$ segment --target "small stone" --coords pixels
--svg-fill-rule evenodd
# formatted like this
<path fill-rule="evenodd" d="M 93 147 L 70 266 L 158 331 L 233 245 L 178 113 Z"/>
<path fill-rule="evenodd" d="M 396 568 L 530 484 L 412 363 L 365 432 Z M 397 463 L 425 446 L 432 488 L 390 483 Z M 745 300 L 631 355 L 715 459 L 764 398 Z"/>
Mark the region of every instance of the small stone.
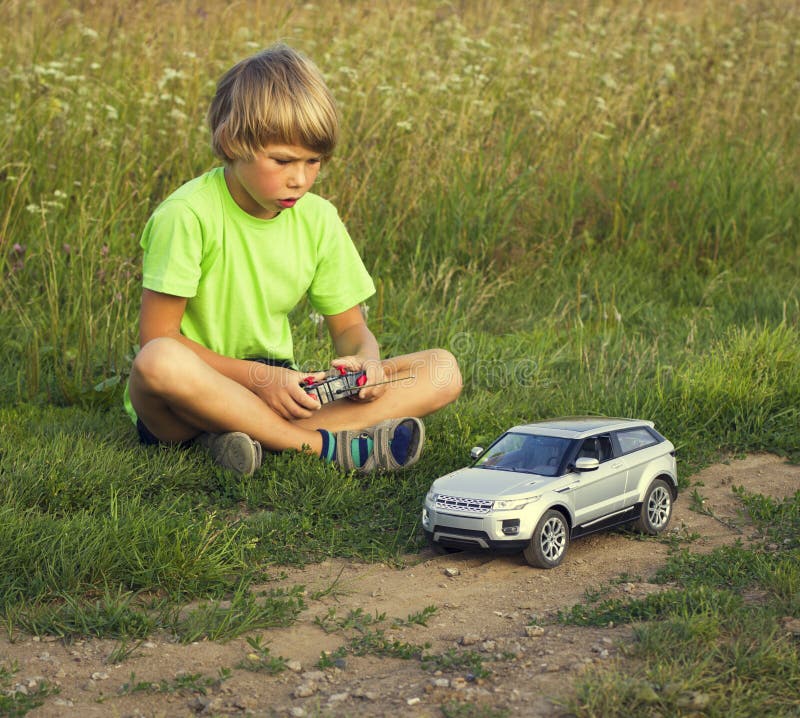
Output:
<path fill-rule="evenodd" d="M 328 699 L 328 703 L 334 703 L 346 701 L 351 695 L 347 692 L 332 694 Z"/>
<path fill-rule="evenodd" d="M 302 671 L 302 666 L 300 661 L 293 659 L 288 661 L 287 661 L 286 665 L 287 669 L 293 672 L 298 673 Z"/>
<path fill-rule="evenodd" d="M 703 711 L 707 708 L 710 701 L 710 695 L 700 692 L 691 691 L 680 695 L 676 702 L 677 706 L 683 709 Z"/>
<path fill-rule="evenodd" d="M 59 698 L 55 698 L 53 702 L 56 705 L 66 707 L 73 707 L 74 705 L 73 701 L 67 699 Z"/>
<path fill-rule="evenodd" d="M 524 627 L 525 635 L 530 638 L 540 637 L 545 634 L 545 630 L 543 627 L 536 625 L 528 625 Z"/>
<path fill-rule="evenodd" d="M 323 681 L 327 680 L 326 674 L 322 671 L 309 671 L 303 674 L 303 678 L 307 681 Z"/>
<path fill-rule="evenodd" d="M 315 694 L 318 689 L 316 685 L 312 683 L 302 683 L 296 687 L 292 694 L 295 698 L 302 698 L 309 697 Z"/>
<path fill-rule="evenodd" d="M 91 679 L 94 681 L 98 681 L 107 680 L 109 677 L 108 673 L 102 672 L 95 672 L 91 674 Z"/>
<path fill-rule="evenodd" d="M 466 634 L 459 641 L 462 646 L 467 646 L 476 644 L 481 641 L 481 637 L 476 634 Z"/>
<path fill-rule="evenodd" d="M 445 678 L 436 678 L 432 680 L 432 686 L 439 688 L 447 688 L 451 685 L 449 679 Z"/>
<path fill-rule="evenodd" d="M 366 691 L 359 689 L 352 693 L 353 697 L 365 700 L 374 701 L 379 698 L 379 694 L 374 691 Z"/>
<path fill-rule="evenodd" d="M 294 706 L 289 709 L 289 715 L 293 716 L 293 718 L 304 718 L 308 714 L 304 708 L 298 706 Z"/>
<path fill-rule="evenodd" d="M 788 616 L 781 619 L 781 624 L 786 631 L 796 636 L 800 636 L 800 619 Z"/>
<path fill-rule="evenodd" d="M 451 577 L 455 577 L 460 575 L 460 570 L 454 567 L 446 567 L 443 572 L 445 576 Z"/>
<path fill-rule="evenodd" d="M 419 704 L 422 700 L 418 697 L 413 697 L 408 699 L 407 699 L 406 703 L 408 704 L 406 705 L 413 706 Z"/>
<path fill-rule="evenodd" d="M 197 696 L 189 701 L 187 705 L 193 711 L 199 714 L 206 714 L 212 712 L 215 708 L 215 700 L 212 698 L 204 696 Z"/>
<path fill-rule="evenodd" d="M 157 644 L 151 641 L 147 641 L 142 644 L 143 647 L 148 649 L 152 649 L 157 647 Z"/>
<path fill-rule="evenodd" d="M 634 692 L 634 696 L 637 702 L 648 704 L 658 703 L 661 700 L 659 696 L 651 685 L 647 684 L 642 684 L 638 686 Z"/>
<path fill-rule="evenodd" d="M 481 645 L 482 650 L 486 652 L 494 652 L 497 646 L 496 641 L 492 640 L 485 640 Z"/>

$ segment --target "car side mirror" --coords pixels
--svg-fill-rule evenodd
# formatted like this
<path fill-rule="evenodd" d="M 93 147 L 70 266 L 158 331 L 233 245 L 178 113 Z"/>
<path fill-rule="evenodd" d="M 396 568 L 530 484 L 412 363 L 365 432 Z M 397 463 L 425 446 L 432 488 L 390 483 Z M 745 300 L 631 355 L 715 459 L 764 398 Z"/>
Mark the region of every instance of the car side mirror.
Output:
<path fill-rule="evenodd" d="M 579 472 L 593 471 L 599 468 L 600 463 L 597 458 L 581 457 L 576 460 L 575 465 L 575 470 Z"/>
<path fill-rule="evenodd" d="M 474 460 L 480 457 L 484 453 L 484 448 L 479 446 L 475 446 L 470 451 L 470 457 Z"/>

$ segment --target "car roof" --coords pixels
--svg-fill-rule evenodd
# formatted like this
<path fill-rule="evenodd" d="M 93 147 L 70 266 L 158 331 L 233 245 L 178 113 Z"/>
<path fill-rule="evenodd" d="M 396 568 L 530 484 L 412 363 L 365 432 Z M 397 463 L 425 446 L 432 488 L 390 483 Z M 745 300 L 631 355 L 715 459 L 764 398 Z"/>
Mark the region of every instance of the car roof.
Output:
<path fill-rule="evenodd" d="M 541 421 L 512 427 L 509 431 L 574 439 L 579 439 L 599 433 L 615 431 L 640 427 L 654 427 L 654 422 L 647 420 L 590 416 L 568 417 Z"/>

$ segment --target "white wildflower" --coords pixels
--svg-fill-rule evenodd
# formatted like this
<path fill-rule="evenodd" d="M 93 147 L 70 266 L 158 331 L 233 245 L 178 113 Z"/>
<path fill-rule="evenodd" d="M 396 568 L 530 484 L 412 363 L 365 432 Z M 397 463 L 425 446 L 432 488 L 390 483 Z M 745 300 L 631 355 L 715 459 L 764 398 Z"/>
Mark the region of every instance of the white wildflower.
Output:
<path fill-rule="evenodd" d="M 615 79 L 610 74 L 606 73 L 607 74 L 602 75 L 600 79 L 603 84 L 608 88 L 614 90 L 618 89 L 618 85 Z"/>
<path fill-rule="evenodd" d="M 82 36 L 91 40 L 96 40 L 99 36 L 98 32 L 93 29 L 85 26 L 81 28 L 81 34 Z"/>

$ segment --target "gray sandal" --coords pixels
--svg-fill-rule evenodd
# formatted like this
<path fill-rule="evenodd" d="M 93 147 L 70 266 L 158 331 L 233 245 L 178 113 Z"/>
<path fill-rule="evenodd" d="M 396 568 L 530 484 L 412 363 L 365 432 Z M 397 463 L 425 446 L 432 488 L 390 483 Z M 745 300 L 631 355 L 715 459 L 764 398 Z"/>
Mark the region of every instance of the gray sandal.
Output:
<path fill-rule="evenodd" d="M 380 470 L 393 471 L 405 469 L 416 463 L 421 456 L 425 435 L 424 425 L 420 419 L 412 417 L 404 417 L 384 421 L 372 427 L 360 431 L 348 430 L 336 432 L 336 444 L 335 461 L 346 471 L 354 470 L 360 473 L 367 473 Z M 391 442 L 396 431 L 402 424 L 410 428 L 412 434 L 405 460 L 401 463 L 397 461 L 391 450 Z M 373 451 L 361 466 L 357 466 L 352 455 L 352 440 L 359 438 L 373 438 Z"/>
<path fill-rule="evenodd" d="M 228 432 L 220 434 L 204 433 L 197 437 L 196 441 L 210 450 L 214 460 L 218 465 L 236 472 L 244 476 L 251 476 L 262 464 L 262 448 L 259 442 L 253 440 L 246 434 L 242 432 Z"/>

